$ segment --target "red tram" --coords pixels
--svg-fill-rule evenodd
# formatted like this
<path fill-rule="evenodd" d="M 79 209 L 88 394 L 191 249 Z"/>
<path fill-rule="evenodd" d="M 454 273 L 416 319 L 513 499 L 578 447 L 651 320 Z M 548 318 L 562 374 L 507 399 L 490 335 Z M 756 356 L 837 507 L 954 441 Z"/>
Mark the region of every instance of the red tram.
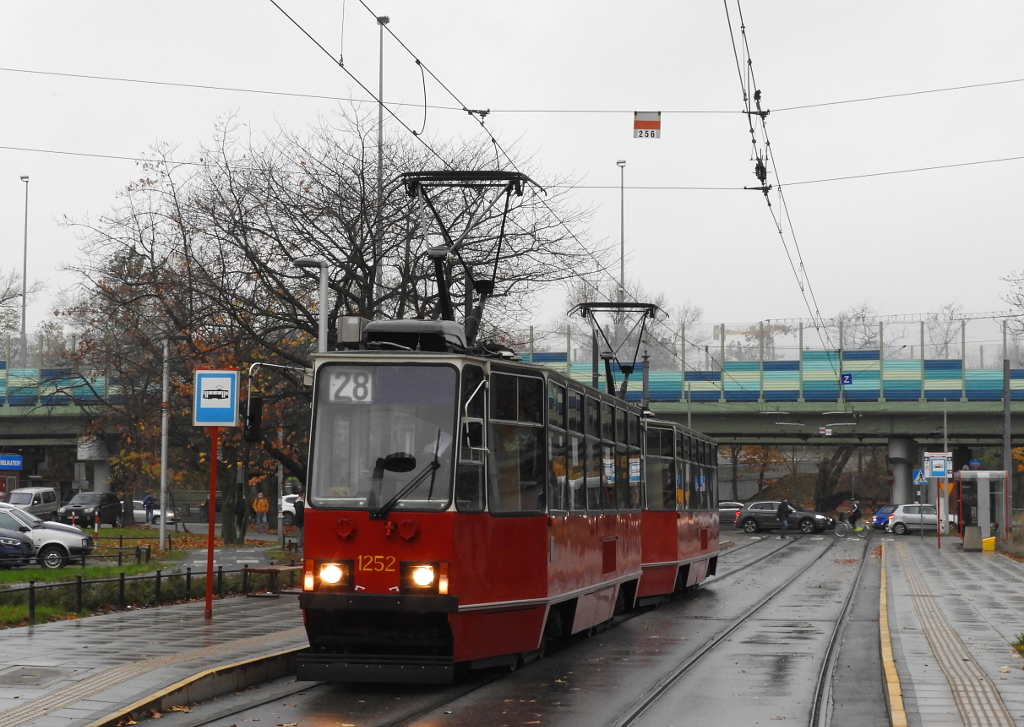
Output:
<path fill-rule="evenodd" d="M 362 331 L 359 349 L 319 354 L 315 357 L 314 400 L 306 504 L 301 606 L 311 646 L 298 661 L 299 679 L 338 681 L 440 682 L 452 680 L 457 667 L 479 668 L 508 665 L 541 652 L 546 640 L 585 631 L 608 621 L 617 610 L 654 603 L 715 573 L 718 548 L 715 442 L 676 424 L 643 417 L 641 408 L 538 365 L 520 362 L 509 356 L 468 355 L 465 330 L 452 320 L 369 322 Z"/>

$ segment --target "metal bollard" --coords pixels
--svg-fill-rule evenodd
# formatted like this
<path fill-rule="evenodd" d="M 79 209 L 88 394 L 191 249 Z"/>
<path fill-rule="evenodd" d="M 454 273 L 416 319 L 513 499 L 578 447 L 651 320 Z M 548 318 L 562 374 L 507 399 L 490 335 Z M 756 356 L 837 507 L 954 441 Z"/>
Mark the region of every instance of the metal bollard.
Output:
<path fill-rule="evenodd" d="M 120 568 L 123 565 L 122 560 L 123 556 L 120 547 L 117 554 L 117 564 Z"/>
<path fill-rule="evenodd" d="M 217 568 L 217 592 L 218 598 L 223 598 L 223 566 L 219 565 Z"/>
<path fill-rule="evenodd" d="M 191 567 L 187 567 L 186 572 L 186 579 L 185 592 L 186 600 L 190 601 L 192 597 L 191 595 L 192 575 L 192 571 Z"/>
<path fill-rule="evenodd" d="M 242 591 L 243 595 L 248 596 L 249 576 L 249 569 L 247 564 L 243 565 L 242 580 Z"/>
<path fill-rule="evenodd" d="M 119 575 L 119 607 L 123 609 L 126 607 L 125 588 L 125 573 L 121 572 Z"/>
<path fill-rule="evenodd" d="M 135 551 L 136 563 L 139 564 L 141 563 L 141 547 L 137 544 L 135 548 Z"/>
<path fill-rule="evenodd" d="M 75 613 L 81 613 L 83 609 L 83 582 L 81 574 L 76 574 L 76 600 Z"/>
<path fill-rule="evenodd" d="M 146 550 L 146 561 L 147 565 L 150 561 L 151 557 L 151 545 L 147 545 Z"/>
<path fill-rule="evenodd" d="M 34 625 L 35 621 L 36 598 L 35 589 L 35 580 L 30 578 L 29 583 L 29 623 Z"/>
<path fill-rule="evenodd" d="M 154 601 L 154 605 L 159 605 L 161 597 L 161 569 L 157 569 L 155 578 Z"/>

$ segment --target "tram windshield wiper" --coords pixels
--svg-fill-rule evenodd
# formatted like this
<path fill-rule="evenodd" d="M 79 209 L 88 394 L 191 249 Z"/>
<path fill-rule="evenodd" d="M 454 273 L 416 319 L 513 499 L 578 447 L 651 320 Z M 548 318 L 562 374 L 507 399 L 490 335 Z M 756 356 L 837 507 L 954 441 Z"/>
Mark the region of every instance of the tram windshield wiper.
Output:
<path fill-rule="evenodd" d="M 389 500 L 378 508 L 371 510 L 369 517 L 373 520 L 385 519 L 397 504 L 401 500 L 415 490 L 429 475 L 430 479 L 430 491 L 432 496 L 436 471 L 440 468 L 439 455 L 441 440 L 441 433 L 439 429 L 433 460 L 426 465 L 422 470 Z M 382 481 L 384 470 L 400 472 L 411 471 L 415 466 L 415 457 L 404 453 L 396 453 L 377 460 L 373 476 L 374 484 Z"/>

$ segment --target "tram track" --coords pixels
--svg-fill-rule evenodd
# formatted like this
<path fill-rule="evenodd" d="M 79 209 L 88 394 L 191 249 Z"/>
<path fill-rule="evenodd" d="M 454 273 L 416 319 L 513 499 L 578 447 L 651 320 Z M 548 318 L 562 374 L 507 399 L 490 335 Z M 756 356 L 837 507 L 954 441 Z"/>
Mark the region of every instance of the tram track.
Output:
<path fill-rule="evenodd" d="M 403 727 L 420 724 L 433 715 L 465 712 L 465 699 L 486 694 L 485 688 L 508 677 L 508 672 L 494 671 L 439 691 L 407 689 L 384 689 L 377 686 L 348 690 L 331 684 L 293 681 L 271 684 L 251 694 L 247 691 L 235 696 L 235 704 L 197 705 L 193 714 L 165 715 L 164 727 L 226 727 L 232 724 L 242 725 L 242 717 L 261 717 L 274 710 L 281 712 L 289 698 L 303 693 L 302 699 L 314 703 L 336 702 L 340 697 L 348 705 L 356 704 L 358 710 L 342 721 L 372 727 Z M 729 623 L 728 627 L 714 635 L 694 653 L 673 668 L 612 722 L 608 727 L 625 727 L 632 724 L 683 676 L 733 634 L 748 620 L 780 596 L 826 556 L 840 541 L 830 537 L 822 550 L 796 572 Z M 828 704 L 831 676 L 843 631 L 843 625 L 859 583 L 867 551 L 866 546 L 860 557 L 861 563 L 844 603 L 841 617 L 830 634 L 828 652 L 819 671 L 815 694 L 815 716 L 829 711 L 818 706 Z M 716 580 L 738 574 L 781 554 L 805 539 L 797 536 L 716 578 Z M 630 612 L 614 618 L 607 631 L 617 631 L 616 627 L 657 609 L 653 607 Z M 578 639 L 566 643 L 549 652 L 549 656 L 577 645 Z M 377 709 L 388 704 L 390 714 Z M 200 712 L 204 706 L 215 711 Z M 811 721 L 815 727 L 824 723 Z M 296 721 L 285 717 L 282 722 Z M 752 546 L 764 541 L 751 541 Z M 677 602 L 686 599 L 672 598 Z"/>
<path fill-rule="evenodd" d="M 781 595 L 824 558 L 840 540 L 834 538 L 818 555 L 777 587 L 746 610 L 695 652 L 674 667 L 614 720 L 607 727 L 629 727 L 637 723 L 644 714 L 682 678 L 760 611 Z M 817 680 L 812 707 L 810 724 L 814 727 L 826 724 L 819 719 L 827 714 L 828 710 L 822 710 L 821 705 L 826 703 L 831 692 L 830 686 L 839 644 L 860 579 L 871 539 L 867 539 L 864 544 L 857 573 L 829 639 L 828 646 Z M 735 573 L 780 552 L 784 548 L 779 548 L 730 574 Z"/>

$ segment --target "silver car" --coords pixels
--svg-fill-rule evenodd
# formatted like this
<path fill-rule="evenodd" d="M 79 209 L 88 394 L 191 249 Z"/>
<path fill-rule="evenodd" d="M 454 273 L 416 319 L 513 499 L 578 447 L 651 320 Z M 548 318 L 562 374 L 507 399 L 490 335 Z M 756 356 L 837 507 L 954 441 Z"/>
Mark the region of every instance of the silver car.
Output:
<path fill-rule="evenodd" d="M 133 517 L 135 524 L 142 524 L 146 523 L 146 514 L 145 507 L 142 500 L 133 500 Z M 159 524 L 161 517 L 161 508 L 155 507 L 153 513 L 153 525 Z M 169 508 L 166 523 L 173 523 L 177 520 L 174 511 Z"/>
<path fill-rule="evenodd" d="M 94 545 L 92 537 L 78 527 L 54 522 L 45 522 L 31 514 L 7 504 L 0 504 L 0 528 L 20 532 L 31 540 L 34 548 L 34 555 L 40 566 L 51 569 L 63 568 L 71 559 L 84 557 L 93 551 Z"/>

